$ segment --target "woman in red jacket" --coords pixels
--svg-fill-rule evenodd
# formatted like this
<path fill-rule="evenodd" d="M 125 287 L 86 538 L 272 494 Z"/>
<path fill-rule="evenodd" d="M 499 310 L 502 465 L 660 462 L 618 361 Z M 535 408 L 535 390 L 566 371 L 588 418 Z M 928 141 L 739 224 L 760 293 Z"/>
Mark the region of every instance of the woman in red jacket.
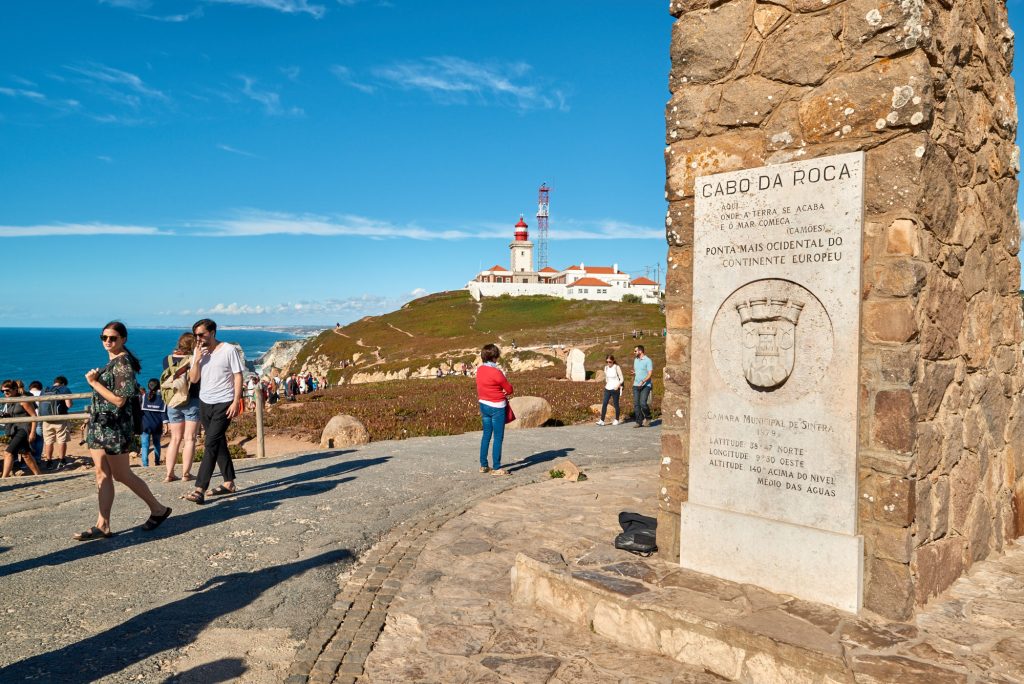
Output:
<path fill-rule="evenodd" d="M 483 430 L 480 451 L 480 472 L 485 473 L 490 472 L 495 475 L 508 475 L 509 471 L 501 468 L 501 455 L 508 398 L 513 394 L 513 388 L 496 363 L 500 356 L 500 349 L 495 344 L 487 344 L 481 350 L 482 365 L 477 369 L 476 382 L 482 420 Z M 487 452 L 493 434 L 492 467 L 487 466 Z"/>

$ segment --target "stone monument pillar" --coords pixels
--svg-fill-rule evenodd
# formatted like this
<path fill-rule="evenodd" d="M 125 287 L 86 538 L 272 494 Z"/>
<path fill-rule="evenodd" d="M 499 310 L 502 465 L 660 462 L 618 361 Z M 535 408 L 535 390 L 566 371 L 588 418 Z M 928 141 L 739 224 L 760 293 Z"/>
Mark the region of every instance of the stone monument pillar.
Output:
<path fill-rule="evenodd" d="M 717 538 L 742 552 L 748 574 L 733 578 L 800 595 L 801 578 L 776 581 L 788 568 L 785 544 L 808 544 L 800 554 L 823 553 L 807 570 L 841 573 L 843 591 L 809 598 L 855 611 L 859 605 L 893 619 L 905 619 L 979 560 L 1024 532 L 1024 417 L 1021 412 L 1022 342 L 1017 186 L 1016 111 L 1010 72 L 1014 45 L 1003 2 L 953 3 L 793 0 L 672 1 L 673 27 L 666 153 L 668 214 L 667 343 L 659 545 L 664 555 L 703 572 L 727 575 L 720 558 L 707 557 Z"/>

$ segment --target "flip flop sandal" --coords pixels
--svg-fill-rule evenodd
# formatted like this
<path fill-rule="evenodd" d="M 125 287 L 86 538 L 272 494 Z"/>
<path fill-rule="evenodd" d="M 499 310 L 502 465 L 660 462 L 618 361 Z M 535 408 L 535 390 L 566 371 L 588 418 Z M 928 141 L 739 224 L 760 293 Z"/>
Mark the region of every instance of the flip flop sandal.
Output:
<path fill-rule="evenodd" d="M 142 524 L 141 529 L 145 531 L 150 531 L 154 530 L 161 525 L 163 521 L 167 519 L 172 511 L 171 507 L 165 505 L 165 512 L 159 516 L 152 515 Z"/>
<path fill-rule="evenodd" d="M 230 489 L 222 485 L 220 485 L 207 493 L 211 494 L 209 495 L 218 496 L 237 493 L 235 489 Z"/>
<path fill-rule="evenodd" d="M 76 541 L 86 541 L 101 538 L 108 538 L 114 535 L 109 532 L 104 532 L 99 528 L 94 526 L 85 531 L 74 534 L 73 537 Z"/>
<path fill-rule="evenodd" d="M 194 476 L 190 474 L 186 474 L 182 476 L 181 480 L 184 481 L 190 481 L 194 480 Z"/>
<path fill-rule="evenodd" d="M 488 473 L 492 470 L 488 467 L 485 466 L 481 467 L 480 468 L 480 473 Z"/>
<path fill-rule="evenodd" d="M 186 494 L 181 497 L 183 499 L 189 501 L 198 505 L 203 505 L 205 502 L 205 497 L 203 492 L 193 490 L 193 491 Z"/>
<path fill-rule="evenodd" d="M 163 478 L 163 482 L 167 483 L 177 481 L 181 478 L 176 477 L 178 476 L 171 476 Z"/>
<path fill-rule="evenodd" d="M 491 471 L 491 474 L 497 476 L 510 476 L 511 472 L 507 470 L 499 468 Z"/>

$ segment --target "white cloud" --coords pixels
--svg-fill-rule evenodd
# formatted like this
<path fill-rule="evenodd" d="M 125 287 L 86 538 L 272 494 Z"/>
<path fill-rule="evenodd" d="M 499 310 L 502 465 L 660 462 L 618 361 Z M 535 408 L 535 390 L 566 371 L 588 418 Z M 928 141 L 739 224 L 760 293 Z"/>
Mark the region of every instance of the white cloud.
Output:
<path fill-rule="evenodd" d="M 17 99 L 24 99 L 42 105 L 65 112 L 79 108 L 80 104 L 77 100 L 69 99 L 53 99 L 38 90 L 32 90 L 21 88 L 0 87 L 0 95 Z M 24 79 L 14 79 L 20 81 L 24 81 Z"/>
<path fill-rule="evenodd" d="M 182 223 L 173 230 L 148 226 L 118 225 L 98 223 L 57 224 L 29 226 L 0 226 L 0 237 L 33 237 L 56 235 L 90 235 L 113 234 L 154 235 L 187 235 L 199 237 L 238 238 L 274 235 L 346 236 L 379 239 L 447 240 L 504 239 L 511 237 L 512 227 L 510 223 L 481 222 L 470 228 L 455 228 L 435 229 L 412 224 L 403 225 L 355 215 L 322 215 L 244 210 L 229 218 L 193 220 Z M 550 240 L 566 240 L 665 239 L 662 228 L 651 228 L 614 220 L 584 221 L 562 218 L 550 229 Z M 536 240 L 535 229 L 531 236 Z"/>
<path fill-rule="evenodd" d="M 392 311 L 409 301 L 427 294 L 421 287 L 412 292 L 394 297 L 368 294 L 341 299 L 305 300 L 273 304 L 217 303 L 210 307 L 179 311 L 179 315 L 222 316 L 262 316 L 271 315 L 279 318 L 286 315 L 293 319 L 297 317 L 319 319 L 326 317 L 343 317 L 372 315 Z"/>
<path fill-rule="evenodd" d="M 256 154 L 243 150 L 229 146 L 225 144 L 217 144 L 216 146 L 217 148 L 230 153 L 242 156 L 253 158 L 260 158 Z"/>
<path fill-rule="evenodd" d="M 140 10 L 148 9 L 151 5 L 151 0 L 99 0 L 100 4 L 121 8 Z"/>
<path fill-rule="evenodd" d="M 330 69 L 331 73 L 343 83 L 349 86 L 368 94 L 372 94 L 376 91 L 376 87 L 356 80 L 354 78 L 351 69 L 342 65 L 333 65 Z"/>
<path fill-rule="evenodd" d="M 373 69 L 373 73 L 378 79 L 405 90 L 421 90 L 429 93 L 441 102 L 464 104 L 472 100 L 485 104 L 501 104 L 514 106 L 520 109 L 567 109 L 564 95 L 559 89 L 548 90 L 538 83 L 529 83 L 525 81 L 531 66 L 521 62 L 506 64 L 483 64 L 451 56 L 441 56 L 397 63 Z"/>
<path fill-rule="evenodd" d="M 22 226 L 0 225 L 0 238 L 33 237 L 64 236 L 121 235 L 161 235 L 170 233 L 157 228 L 149 226 L 116 225 L 100 223 L 55 223 L 57 224 Z"/>
<path fill-rule="evenodd" d="M 303 116 L 304 112 L 301 108 L 295 107 L 286 108 L 282 106 L 279 93 L 269 90 L 261 90 L 256 87 L 256 80 L 246 76 L 241 76 L 243 83 L 242 94 L 254 101 L 260 103 L 263 107 L 266 114 L 274 116 L 280 116 L 284 115 L 295 116 Z"/>
<path fill-rule="evenodd" d="M 113 163 L 113 159 L 109 156 L 105 155 L 98 155 L 96 158 L 107 163 Z"/>
<path fill-rule="evenodd" d="M 186 22 L 194 18 L 200 18 L 204 16 L 203 8 L 199 6 L 187 13 L 167 15 L 161 15 L 139 14 L 144 18 L 167 23 L 181 23 Z"/>
<path fill-rule="evenodd" d="M 84 63 L 86 64 L 65 65 L 64 69 L 77 75 L 79 84 L 113 102 L 138 109 L 145 99 L 166 102 L 171 99 L 158 89 L 150 87 L 136 74 L 97 63 Z"/>
<path fill-rule="evenodd" d="M 296 13 L 306 13 L 318 19 L 325 15 L 326 9 L 323 5 L 310 4 L 308 0 L 205 0 L 214 4 L 228 4 L 270 9 L 289 14 Z"/>

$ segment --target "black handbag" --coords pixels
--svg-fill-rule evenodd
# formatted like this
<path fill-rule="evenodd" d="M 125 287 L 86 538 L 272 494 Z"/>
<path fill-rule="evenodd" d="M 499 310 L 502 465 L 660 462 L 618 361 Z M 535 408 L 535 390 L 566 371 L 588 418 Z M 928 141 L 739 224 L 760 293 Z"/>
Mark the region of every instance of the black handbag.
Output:
<path fill-rule="evenodd" d="M 631 512 L 619 512 L 618 520 L 623 532 L 616 536 L 614 542 L 615 548 L 625 550 L 646 557 L 657 551 L 656 538 L 656 532 L 657 522 L 655 518 Z"/>

